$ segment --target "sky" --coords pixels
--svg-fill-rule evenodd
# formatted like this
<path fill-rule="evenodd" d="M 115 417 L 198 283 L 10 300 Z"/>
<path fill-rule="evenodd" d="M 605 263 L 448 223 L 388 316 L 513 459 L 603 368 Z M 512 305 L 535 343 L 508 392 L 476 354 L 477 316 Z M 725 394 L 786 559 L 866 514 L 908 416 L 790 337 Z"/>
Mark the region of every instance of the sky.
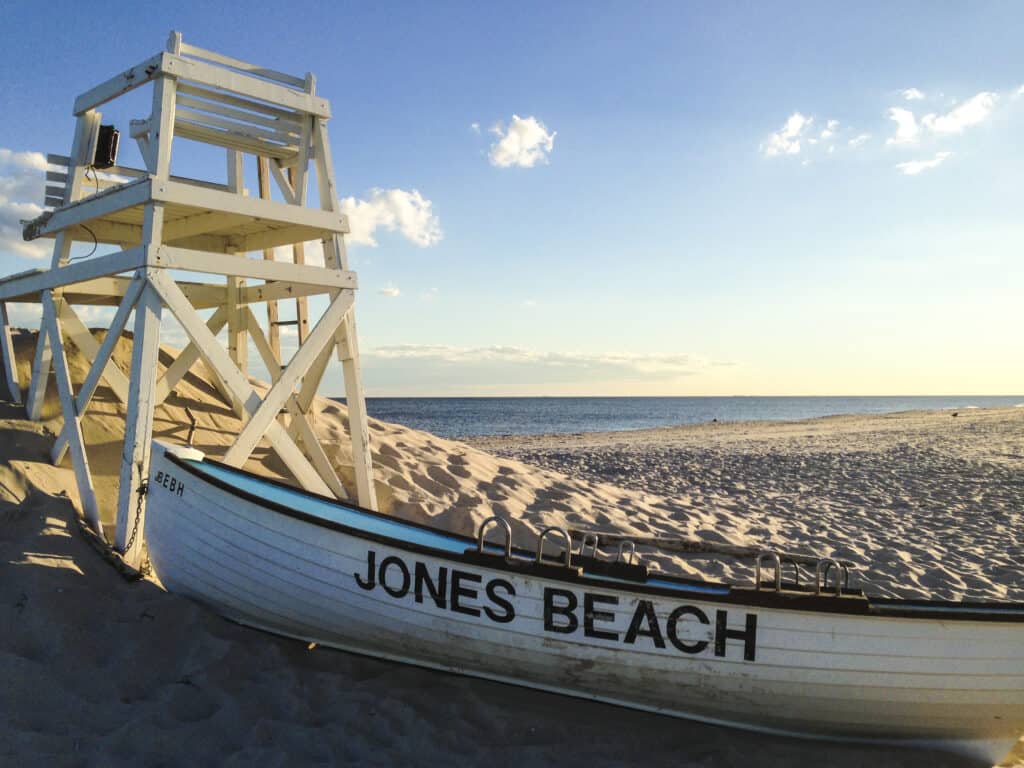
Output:
<path fill-rule="evenodd" d="M 332 102 L 330 133 L 341 204 L 350 217 L 349 254 L 360 283 L 356 307 L 365 389 L 369 396 L 522 395 L 884 395 L 1015 394 L 1023 392 L 1024 224 L 1021 189 L 1024 169 L 1024 49 L 1019 42 L 1024 6 L 1018 3 L 444 3 L 134 3 L 107 14 L 78 3 L 0 2 L 0 274 L 47 265 L 48 243 L 22 243 L 18 221 L 40 213 L 43 152 L 68 153 L 74 124 L 70 109 L 76 95 L 163 49 L 169 30 L 180 30 L 186 42 L 297 75 L 316 73 L 318 92 Z M 224 160 L 176 143 L 172 172 L 223 181 Z M 127 121 L 148 112 L 148 95 L 103 109 L 123 134 L 121 162 L 131 163 Z M 341 394 L 339 370 L 330 373 L 322 392 Z M 33 306 L 12 307 L 14 321 L 31 322 Z M 166 341 L 180 344 L 181 332 L 168 326 Z"/>

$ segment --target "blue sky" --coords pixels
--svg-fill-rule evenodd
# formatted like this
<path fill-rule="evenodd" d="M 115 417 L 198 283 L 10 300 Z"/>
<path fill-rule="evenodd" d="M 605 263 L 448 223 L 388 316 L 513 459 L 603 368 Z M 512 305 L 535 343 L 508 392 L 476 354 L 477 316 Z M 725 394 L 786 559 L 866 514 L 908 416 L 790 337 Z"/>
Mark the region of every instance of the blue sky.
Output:
<path fill-rule="evenodd" d="M 0 260 L 4 273 L 40 265 L 16 244 L 14 222 L 36 201 L 31 152 L 67 152 L 73 127 L 70 109 L 74 96 L 162 48 L 169 29 L 182 30 L 185 41 L 292 73 L 314 72 L 334 111 L 330 126 L 339 190 L 353 218 L 352 261 L 361 278 L 357 309 L 367 391 L 370 395 L 517 394 L 1009 394 L 1024 391 L 1020 339 L 1024 270 L 1021 208 L 1024 51 L 1018 41 L 1024 10 L 1019 4 L 671 4 L 306 3 L 287 13 L 284 4 L 135 4 L 108 15 L 70 3 L 5 4 L 0 71 Z M 174 172 L 209 177 L 223 176 L 180 152 Z M 126 134 L 131 105 L 105 112 Z"/>

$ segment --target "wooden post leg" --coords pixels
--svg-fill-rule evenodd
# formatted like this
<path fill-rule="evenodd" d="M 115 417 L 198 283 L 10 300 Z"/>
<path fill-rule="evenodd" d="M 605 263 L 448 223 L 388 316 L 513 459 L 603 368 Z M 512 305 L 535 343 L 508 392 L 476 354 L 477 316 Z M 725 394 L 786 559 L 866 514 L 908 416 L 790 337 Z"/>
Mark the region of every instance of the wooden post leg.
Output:
<path fill-rule="evenodd" d="M 361 373 L 354 316 L 354 311 L 349 311 L 343 323 L 346 343 L 339 346 L 339 352 L 343 355 L 342 361 L 350 435 L 351 440 L 358 502 L 361 506 L 374 510 L 378 508 L 376 493 L 373 481 L 372 462 L 364 395 L 361 380 Z"/>
<path fill-rule="evenodd" d="M 80 425 L 79 413 L 76 405 L 63 344 L 61 325 L 50 291 L 43 291 L 41 297 L 45 310 L 46 321 L 42 332 L 48 333 L 53 354 L 53 363 L 56 382 L 62 408 L 65 429 L 69 435 L 69 442 L 72 454 L 72 463 L 83 514 L 94 531 L 103 539 L 104 535 L 100 519 L 99 509 L 92 482 L 90 469 Z"/>
<path fill-rule="evenodd" d="M 26 399 L 26 413 L 29 420 L 37 421 L 41 419 L 43 403 L 51 366 L 52 358 L 48 334 L 46 330 L 47 324 L 50 320 L 48 305 L 44 304 L 32 370 L 30 384 Z"/>
<path fill-rule="evenodd" d="M 155 391 L 157 379 L 162 301 L 148 281 L 136 305 L 128 411 L 120 476 L 115 544 L 128 565 L 137 569 L 141 565 L 145 506 L 145 491 L 149 473 Z"/>
<path fill-rule="evenodd" d="M 12 403 L 21 404 L 20 383 L 18 379 L 17 365 L 13 345 L 6 302 L 0 302 L 0 353 L 2 359 L 4 378 Z"/>

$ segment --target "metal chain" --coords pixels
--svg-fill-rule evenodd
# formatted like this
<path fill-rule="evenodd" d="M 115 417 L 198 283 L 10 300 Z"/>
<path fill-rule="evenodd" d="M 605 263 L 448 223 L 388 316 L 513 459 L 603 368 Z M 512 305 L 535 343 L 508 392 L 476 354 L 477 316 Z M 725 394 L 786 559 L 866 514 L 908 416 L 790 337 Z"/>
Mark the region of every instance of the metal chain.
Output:
<path fill-rule="evenodd" d="M 146 495 L 148 491 L 148 481 L 144 480 L 137 490 L 137 504 L 135 517 L 132 530 L 129 538 L 122 552 L 126 553 L 130 551 L 137 537 L 140 520 L 142 516 L 142 506 Z"/>

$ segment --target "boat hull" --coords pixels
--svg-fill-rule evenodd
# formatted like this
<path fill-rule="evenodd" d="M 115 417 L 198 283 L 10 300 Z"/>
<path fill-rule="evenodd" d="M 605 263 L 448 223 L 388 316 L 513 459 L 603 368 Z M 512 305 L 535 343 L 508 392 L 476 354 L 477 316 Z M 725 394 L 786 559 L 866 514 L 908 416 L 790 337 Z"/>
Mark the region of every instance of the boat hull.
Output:
<path fill-rule="evenodd" d="M 145 533 L 153 566 L 166 589 L 195 598 L 233 620 L 276 633 L 360 653 L 678 716 L 762 731 L 823 738 L 905 741 L 951 748 L 985 760 L 997 761 L 1024 731 L 1024 623 L 898 617 L 788 609 L 741 602 L 699 589 L 647 589 L 608 579 L 605 583 L 507 569 L 500 558 L 463 556 L 340 526 L 327 527 L 231 489 L 221 477 L 205 477 L 199 464 L 174 460 L 155 448 Z"/>

